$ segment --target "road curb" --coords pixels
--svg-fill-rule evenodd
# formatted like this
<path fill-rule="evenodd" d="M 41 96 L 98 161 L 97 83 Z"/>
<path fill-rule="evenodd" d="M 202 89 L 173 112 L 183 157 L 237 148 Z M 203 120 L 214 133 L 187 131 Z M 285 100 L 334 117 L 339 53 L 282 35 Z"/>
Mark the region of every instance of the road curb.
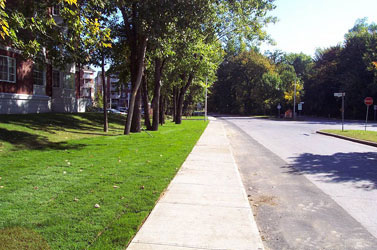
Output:
<path fill-rule="evenodd" d="M 358 143 L 375 147 L 377 147 L 377 143 L 369 141 L 357 139 L 340 135 L 324 132 L 320 131 L 316 131 L 316 133 L 329 136 L 335 137 L 337 138 L 346 140 Z"/>

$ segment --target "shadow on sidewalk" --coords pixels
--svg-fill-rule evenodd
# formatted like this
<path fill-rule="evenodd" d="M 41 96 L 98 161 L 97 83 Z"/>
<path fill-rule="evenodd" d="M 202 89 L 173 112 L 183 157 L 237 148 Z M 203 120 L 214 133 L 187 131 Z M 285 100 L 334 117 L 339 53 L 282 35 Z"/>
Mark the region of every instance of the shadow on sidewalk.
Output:
<path fill-rule="evenodd" d="M 338 153 L 331 155 L 318 155 L 306 153 L 294 158 L 294 163 L 290 166 L 284 167 L 288 169 L 288 173 L 295 174 L 315 174 L 320 175 L 324 182 L 333 182 L 337 183 L 344 182 L 356 182 L 365 181 L 365 183 L 358 183 L 356 187 L 367 190 L 373 190 L 377 189 L 377 153 L 372 152 L 362 153 L 358 153 Z"/>

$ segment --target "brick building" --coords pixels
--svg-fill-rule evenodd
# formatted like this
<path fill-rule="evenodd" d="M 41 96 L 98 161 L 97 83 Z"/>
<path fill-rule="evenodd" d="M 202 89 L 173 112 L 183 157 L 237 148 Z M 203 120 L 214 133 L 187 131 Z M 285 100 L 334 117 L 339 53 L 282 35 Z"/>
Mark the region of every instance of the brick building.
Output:
<path fill-rule="evenodd" d="M 35 63 L 31 60 L 26 60 L 22 58 L 20 51 L 8 46 L 0 46 L 0 114 L 27 113 L 58 112 L 84 112 L 87 106 L 91 106 L 94 98 L 94 87 L 95 71 L 86 66 L 79 70 L 75 64 L 68 65 L 63 69 L 59 69 L 54 67 L 48 63 L 43 65 Z M 64 26 L 63 20 L 60 16 L 60 6 L 55 6 L 48 9 L 48 14 L 53 16 L 56 23 Z M 43 55 L 46 59 L 46 51 L 43 51 Z M 12 1 L 6 4 L 11 5 Z"/>
<path fill-rule="evenodd" d="M 33 62 L 32 60 L 24 60 L 21 56 L 21 52 L 9 47 L 0 47 L 0 114 L 31 113 L 56 112 L 85 112 L 86 106 L 91 106 L 94 98 L 94 80 L 95 71 L 88 67 L 84 67 L 80 70 L 73 64 L 68 66 L 64 69 L 55 68 L 50 64 L 41 65 Z"/>

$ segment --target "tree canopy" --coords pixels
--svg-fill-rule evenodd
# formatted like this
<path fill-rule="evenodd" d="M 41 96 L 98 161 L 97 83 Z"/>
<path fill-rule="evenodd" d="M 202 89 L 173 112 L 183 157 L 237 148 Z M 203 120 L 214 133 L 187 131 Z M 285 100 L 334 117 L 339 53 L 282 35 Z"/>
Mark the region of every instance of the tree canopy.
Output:
<path fill-rule="evenodd" d="M 305 84 L 305 98 L 308 102 L 308 113 L 313 114 L 332 117 L 340 115 L 339 109 L 340 105 L 338 100 L 332 95 L 336 92 L 346 92 L 345 111 L 346 118 L 361 118 L 364 116 L 365 108 L 363 101 L 365 97 L 370 96 L 377 99 L 376 68 L 373 63 L 377 61 L 377 27 L 374 23 L 368 24 L 366 19 L 359 19 L 345 36 L 344 44 L 317 51 L 315 61 L 313 73 L 309 75 L 308 80 Z"/>
<path fill-rule="evenodd" d="M 263 29 L 267 23 L 276 22 L 275 18 L 268 15 L 269 11 L 275 8 L 272 0 L 241 0 L 237 1 L 219 0 L 195 0 L 191 1 L 173 0 L 114 1 L 106 0 L 63 0 L 31 1 L 32 4 L 25 4 L 27 0 L 16 0 L 9 2 L 1 1 L 0 7 L 2 44 L 11 46 L 22 51 L 25 57 L 38 60 L 42 51 L 47 51 L 48 59 L 55 63 L 64 64 L 68 63 L 101 65 L 104 55 L 112 64 L 112 72 L 117 71 L 117 75 L 125 81 L 130 80 L 132 87 L 130 105 L 124 132 L 127 133 L 140 131 L 140 99 L 142 95 L 145 100 L 152 97 L 153 114 L 153 130 L 157 129 L 160 106 L 160 100 L 170 100 L 170 109 L 175 109 L 173 116 L 177 123 L 180 123 L 184 100 L 191 95 L 200 95 L 200 89 L 204 90 L 206 78 L 210 84 L 216 80 L 216 72 L 224 56 L 223 52 L 229 42 L 237 41 L 243 49 L 256 47 L 262 41 L 272 40 Z M 254 57 L 264 64 L 266 73 L 262 82 L 275 87 L 277 79 L 274 66 L 264 59 L 255 54 Z M 146 84 L 144 88 L 146 93 L 141 94 L 141 84 L 143 80 Z M 189 100 L 198 100 L 190 96 Z M 149 101 L 144 101 L 146 107 Z"/>
<path fill-rule="evenodd" d="M 304 105 L 303 113 L 309 115 L 336 117 L 340 116 L 340 100 L 334 97 L 335 92 L 346 92 L 345 113 L 347 118 L 363 118 L 365 111 L 364 98 L 370 96 L 377 99 L 377 25 L 373 23 L 369 24 L 365 18 L 357 20 L 355 24 L 344 37 L 343 44 L 317 50 L 314 59 L 302 53 L 285 53 L 281 51 L 267 51 L 263 56 L 255 50 L 245 50 L 240 42 L 228 43 L 226 48 L 228 53 L 218 72 L 218 80 L 213 87 L 210 107 L 215 111 L 222 112 L 244 114 L 276 114 L 276 104 L 281 103 L 284 111 L 293 107 L 294 88 L 296 84 L 296 104 L 303 101 Z"/>

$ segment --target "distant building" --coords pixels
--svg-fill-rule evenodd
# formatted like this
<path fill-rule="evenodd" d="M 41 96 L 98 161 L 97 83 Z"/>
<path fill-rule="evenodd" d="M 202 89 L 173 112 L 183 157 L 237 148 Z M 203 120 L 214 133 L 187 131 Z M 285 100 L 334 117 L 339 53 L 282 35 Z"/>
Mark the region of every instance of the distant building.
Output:
<path fill-rule="evenodd" d="M 96 71 L 90 67 L 88 66 L 84 66 L 80 71 L 80 98 L 86 99 L 88 103 L 88 106 L 93 104 L 95 97 L 95 85 Z"/>
<path fill-rule="evenodd" d="M 119 82 L 119 79 L 115 74 L 108 76 L 105 77 L 107 91 L 108 107 L 115 108 L 123 107 L 127 107 L 128 108 L 130 96 L 131 84 L 129 83 L 126 85 Z M 96 81 L 96 89 L 97 93 L 102 95 L 103 92 L 101 71 L 99 71 L 96 78 L 95 83 Z"/>

